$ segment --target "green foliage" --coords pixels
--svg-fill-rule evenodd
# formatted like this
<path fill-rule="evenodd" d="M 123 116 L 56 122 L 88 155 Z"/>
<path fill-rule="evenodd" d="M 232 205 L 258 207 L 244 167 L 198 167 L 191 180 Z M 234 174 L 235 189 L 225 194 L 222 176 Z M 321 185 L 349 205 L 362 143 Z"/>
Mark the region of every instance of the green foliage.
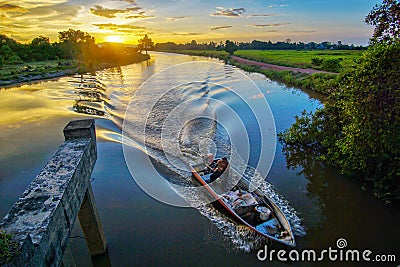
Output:
<path fill-rule="evenodd" d="M 375 26 L 374 34 L 371 40 L 373 42 L 385 42 L 400 38 L 400 29 L 399 25 L 400 17 L 400 4 L 398 0 L 384 0 L 382 4 L 376 5 L 366 17 L 365 22 L 371 25 Z"/>
<path fill-rule="evenodd" d="M 287 145 L 296 144 L 300 146 L 315 146 L 315 142 L 319 143 L 317 148 L 321 153 L 321 159 L 336 167 L 344 173 L 371 184 L 377 197 L 380 197 L 387 200 L 400 199 L 400 81 L 398 77 L 400 70 L 400 40 L 394 40 L 390 43 L 377 43 L 369 48 L 367 52 L 362 56 L 356 68 L 351 72 L 347 72 L 340 76 L 339 87 L 328 98 L 323 109 L 319 110 L 313 114 L 306 114 L 296 119 L 296 123 L 289 129 L 280 135 L 281 139 L 285 141 Z"/>
<path fill-rule="evenodd" d="M 97 49 L 96 48 L 95 43 L 95 38 L 89 34 L 85 32 L 78 30 L 69 29 L 68 31 L 63 31 L 59 32 L 60 48 L 67 57 L 64 58 L 77 60 L 83 63 L 90 61 L 93 55 L 93 50 Z"/>
<path fill-rule="evenodd" d="M 321 135 L 323 124 L 322 116 L 317 116 L 322 114 L 316 115 L 312 113 L 308 113 L 304 110 L 301 115 L 301 117 L 295 115 L 295 123 L 288 129 L 283 132 L 278 134 L 278 138 L 284 141 L 288 145 L 295 145 L 307 147 L 308 146 L 312 147 L 315 146 L 319 148 L 321 141 Z M 320 110 L 315 113 L 322 113 L 322 111 Z"/>
<path fill-rule="evenodd" d="M 228 54 L 233 55 L 234 53 L 237 49 L 237 47 L 235 43 L 229 40 L 226 40 L 225 45 L 224 52 L 225 50 Z"/>
<path fill-rule="evenodd" d="M 18 55 L 14 54 L 9 58 L 7 59 L 9 60 L 7 60 L 9 64 L 18 64 L 23 63 L 23 62 Z"/>
<path fill-rule="evenodd" d="M 322 58 L 314 57 L 316 58 L 312 58 L 311 61 L 313 65 L 317 66 L 321 66 L 323 62 L 323 59 Z"/>
<path fill-rule="evenodd" d="M 340 60 L 335 58 L 336 59 L 327 59 L 322 62 L 322 69 L 326 71 L 335 72 L 339 72 L 342 67 L 340 63 Z"/>
<path fill-rule="evenodd" d="M 0 265 L 2 265 L 10 261 L 13 257 L 17 251 L 18 248 L 16 243 L 12 242 L 10 234 L 6 234 L 3 230 L 0 230 Z"/>

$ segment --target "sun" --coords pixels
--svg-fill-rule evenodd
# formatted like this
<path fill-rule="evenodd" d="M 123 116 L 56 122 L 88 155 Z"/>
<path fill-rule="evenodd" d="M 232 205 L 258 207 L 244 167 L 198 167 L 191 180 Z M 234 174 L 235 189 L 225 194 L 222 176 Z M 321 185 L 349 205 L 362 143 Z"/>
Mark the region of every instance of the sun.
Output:
<path fill-rule="evenodd" d="M 123 42 L 122 38 L 119 36 L 113 35 L 111 35 L 106 38 L 106 39 L 108 42 L 121 43 Z"/>

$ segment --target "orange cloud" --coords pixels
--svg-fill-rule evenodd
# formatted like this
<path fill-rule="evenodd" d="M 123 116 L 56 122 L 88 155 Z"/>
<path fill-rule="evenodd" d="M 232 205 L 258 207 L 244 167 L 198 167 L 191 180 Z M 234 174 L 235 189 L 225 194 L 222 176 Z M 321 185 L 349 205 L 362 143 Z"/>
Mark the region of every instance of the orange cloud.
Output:
<path fill-rule="evenodd" d="M 16 5 L 11 4 L 1 3 L 0 6 L 0 11 L 7 12 L 14 12 L 23 13 L 28 11 L 24 8 Z"/>
<path fill-rule="evenodd" d="M 104 17 L 108 18 L 112 18 L 116 17 L 116 14 L 123 13 L 128 13 L 132 11 L 136 11 L 141 9 L 141 7 L 137 7 L 122 9 L 110 9 L 103 7 L 99 5 L 95 5 L 95 7 L 94 8 L 90 8 L 90 12 L 95 15 Z"/>

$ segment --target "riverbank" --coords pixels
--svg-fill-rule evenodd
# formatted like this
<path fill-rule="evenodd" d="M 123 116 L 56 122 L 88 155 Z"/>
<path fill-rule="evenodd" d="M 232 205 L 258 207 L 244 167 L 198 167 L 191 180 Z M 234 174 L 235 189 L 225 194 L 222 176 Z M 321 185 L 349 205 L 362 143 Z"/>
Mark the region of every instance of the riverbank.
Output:
<path fill-rule="evenodd" d="M 137 63 L 150 59 L 150 55 L 141 54 L 141 56 L 116 62 L 103 62 L 86 66 L 72 60 L 52 60 L 26 63 L 11 65 L 6 65 L 1 68 L 0 75 L 0 88 L 10 87 L 15 85 L 34 81 L 51 79 L 75 74 L 90 73 L 100 70 Z"/>
<path fill-rule="evenodd" d="M 233 56 L 224 51 L 208 50 L 172 50 L 167 52 L 197 56 L 202 56 L 216 58 L 222 60 L 238 67 L 245 71 L 252 72 L 257 72 L 265 75 L 266 77 L 290 87 L 295 87 L 310 92 L 321 94 L 320 99 L 329 95 L 338 88 L 339 79 L 340 73 L 350 71 L 354 64 L 354 60 L 361 56 L 361 51 L 297 51 L 293 50 L 277 51 L 240 50 L 235 52 Z M 329 69 L 329 65 L 333 69 L 339 72 L 323 70 L 323 68 Z M 325 61 L 325 66 L 322 65 Z"/>

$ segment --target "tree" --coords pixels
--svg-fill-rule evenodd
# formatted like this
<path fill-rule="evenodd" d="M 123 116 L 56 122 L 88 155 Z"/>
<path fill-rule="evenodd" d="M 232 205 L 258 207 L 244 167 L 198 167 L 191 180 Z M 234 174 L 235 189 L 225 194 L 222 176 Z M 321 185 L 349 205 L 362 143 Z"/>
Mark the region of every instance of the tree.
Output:
<path fill-rule="evenodd" d="M 340 87 L 330 95 L 322 108 L 313 114 L 305 114 L 300 118 L 296 118 L 296 122 L 280 136 L 288 146 L 312 147 L 319 151 L 319 158 L 336 167 L 342 172 L 358 179 L 371 185 L 376 196 L 388 200 L 400 199 L 400 86 L 400 80 L 397 76 L 400 72 L 400 50 L 398 1 L 384 0 L 382 5 L 375 7 L 367 17 L 365 21 L 373 21 L 376 27 L 370 47 L 357 63 L 354 69 L 340 76 Z"/>
<path fill-rule="evenodd" d="M 54 59 L 55 57 L 55 53 L 54 48 L 50 43 L 50 41 L 48 37 L 39 36 L 35 38 L 34 38 L 29 45 L 30 55 L 29 59 L 32 61 L 38 61 L 43 60 Z"/>
<path fill-rule="evenodd" d="M 237 47 L 235 43 L 229 40 L 226 40 L 225 45 L 225 46 L 224 50 L 231 55 L 235 54 L 234 53 L 237 49 Z"/>
<path fill-rule="evenodd" d="M 95 38 L 89 35 L 88 33 L 78 30 L 68 29 L 70 30 L 66 31 L 59 32 L 59 38 L 60 42 L 67 41 L 69 41 L 73 43 L 79 43 L 94 44 L 95 42 Z"/>
<path fill-rule="evenodd" d="M 35 38 L 31 41 L 31 45 L 36 46 L 40 46 L 49 45 L 50 43 L 49 38 L 47 37 L 41 36 L 39 36 Z"/>
<path fill-rule="evenodd" d="M 60 47 L 65 53 L 67 58 L 73 59 L 77 59 L 81 62 L 85 63 L 89 63 L 93 60 L 95 56 L 93 52 L 96 48 L 95 43 L 95 38 L 85 32 L 78 30 L 69 29 L 68 31 L 59 32 Z"/>
<path fill-rule="evenodd" d="M 0 54 L 6 61 L 14 55 L 14 53 L 11 48 L 8 45 L 4 44 L 6 45 L 2 45 L 2 47 L 0 49 Z"/>
<path fill-rule="evenodd" d="M 151 38 L 148 37 L 147 34 L 144 37 L 144 38 L 138 40 L 139 44 L 140 50 L 143 49 L 146 51 L 146 56 L 148 50 L 152 50 L 154 48 L 154 44 Z"/>
<path fill-rule="evenodd" d="M 365 22 L 375 27 L 373 36 L 371 40 L 373 42 L 385 41 L 389 41 L 395 39 L 399 39 L 400 35 L 400 4 L 398 0 L 383 0 L 383 3 L 379 5 L 376 5 L 366 17 Z"/>

